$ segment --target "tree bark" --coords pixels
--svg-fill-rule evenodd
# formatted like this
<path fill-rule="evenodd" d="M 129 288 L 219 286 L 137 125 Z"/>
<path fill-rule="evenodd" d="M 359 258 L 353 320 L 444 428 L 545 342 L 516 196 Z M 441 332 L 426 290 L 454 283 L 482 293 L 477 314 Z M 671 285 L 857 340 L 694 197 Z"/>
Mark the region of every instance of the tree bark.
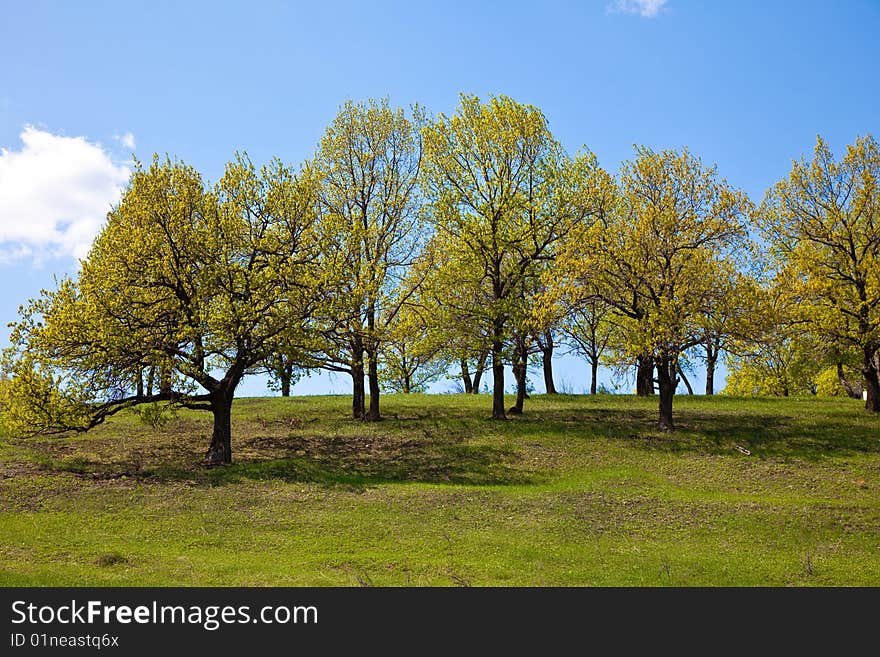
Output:
<path fill-rule="evenodd" d="M 866 346 L 863 350 L 863 373 L 865 381 L 866 398 L 865 407 L 867 411 L 874 413 L 880 413 L 880 373 L 878 373 L 877 350 L 874 346 Z"/>
<path fill-rule="evenodd" d="M 379 407 L 380 401 L 380 394 L 378 372 L 378 359 L 379 345 L 376 336 L 376 307 L 374 302 L 371 302 L 367 310 L 367 321 L 369 336 L 365 349 L 368 359 L 368 382 L 370 398 L 369 409 L 363 419 L 373 422 L 382 420 Z"/>
<path fill-rule="evenodd" d="M 597 395 L 597 386 L 598 364 L 598 357 L 591 359 L 591 372 L 590 395 Z"/>
<path fill-rule="evenodd" d="M 352 416 L 354 419 L 363 420 L 366 414 L 365 410 L 364 365 L 364 355 L 365 351 L 362 336 L 356 335 L 352 341 L 352 363 L 350 372 L 353 382 L 352 407 Z"/>
<path fill-rule="evenodd" d="M 228 464 L 232 462 L 231 443 L 231 410 L 233 398 L 233 393 L 219 390 L 212 393 L 211 405 L 214 421 L 211 443 L 203 462 L 206 465 Z"/>
<path fill-rule="evenodd" d="M 514 352 L 513 365 L 513 372 L 515 377 L 517 389 L 516 400 L 514 406 L 510 408 L 508 412 L 513 415 L 521 415 L 523 411 L 524 401 L 527 395 L 526 390 L 527 361 L 526 346 L 522 339 L 517 339 L 517 344 Z"/>
<path fill-rule="evenodd" d="M 155 374 L 156 370 L 155 366 L 150 366 L 147 376 L 146 393 L 148 395 L 152 395 L 153 393 L 155 378 Z"/>
<path fill-rule="evenodd" d="M 706 372 L 706 386 L 705 393 L 708 397 L 714 395 L 714 378 L 717 362 L 717 354 L 707 357 Z"/>
<path fill-rule="evenodd" d="M 468 363 L 466 358 L 462 358 L 460 361 L 461 373 L 462 378 L 464 387 L 464 392 L 467 394 L 471 394 L 473 391 L 473 386 L 469 372 Z"/>
<path fill-rule="evenodd" d="M 507 420 L 504 404 L 504 373 L 503 352 L 502 327 L 496 324 L 492 344 L 493 397 L 492 416 L 492 420 Z"/>
<path fill-rule="evenodd" d="M 673 412 L 673 398 L 676 385 L 675 377 L 672 370 L 674 367 L 674 360 L 667 356 L 663 356 L 656 359 L 656 366 L 658 378 L 659 390 L 659 413 L 658 428 L 662 431 L 674 431 Z"/>
<path fill-rule="evenodd" d="M 554 348 L 554 344 L 551 331 L 545 331 L 544 336 L 544 340 L 541 345 L 542 351 L 542 362 L 545 387 L 546 394 L 553 395 L 557 394 L 553 378 L 552 359 Z"/>
<path fill-rule="evenodd" d="M 636 389 L 637 396 L 649 396 L 653 395 L 655 391 L 654 384 L 654 367 L 655 365 L 654 358 L 650 356 L 639 356 L 637 360 Z"/>
<path fill-rule="evenodd" d="M 380 393 L 378 371 L 378 358 L 377 349 L 373 348 L 367 352 L 368 356 L 368 379 L 370 399 L 369 405 L 369 409 L 365 417 L 367 421 L 375 422 L 382 420 L 379 407 L 380 401 Z"/>
<path fill-rule="evenodd" d="M 144 394 L 144 379 L 143 381 L 144 370 L 143 368 L 139 369 L 136 384 L 136 395 L 141 398 Z"/>
<path fill-rule="evenodd" d="M 352 413 L 354 419 L 363 419 L 365 415 L 365 402 L 364 373 L 362 363 L 355 363 L 352 367 L 351 374 L 353 381 Z"/>
<path fill-rule="evenodd" d="M 482 351 L 478 360 L 473 379 L 472 394 L 479 394 L 481 381 L 486 366 L 488 355 L 488 351 Z"/>
<path fill-rule="evenodd" d="M 706 384 L 705 393 L 708 397 L 714 395 L 714 377 L 720 350 L 721 339 L 719 335 L 708 332 L 704 334 L 704 339 L 702 345 L 706 355 Z"/>
<path fill-rule="evenodd" d="M 170 367 L 166 364 L 166 365 L 161 366 L 159 388 L 161 394 L 170 394 L 172 390 L 172 375 Z"/>
<path fill-rule="evenodd" d="M 288 364 L 284 364 L 279 370 L 279 376 L 281 384 L 281 393 L 282 397 L 289 397 L 291 392 L 292 366 Z"/>

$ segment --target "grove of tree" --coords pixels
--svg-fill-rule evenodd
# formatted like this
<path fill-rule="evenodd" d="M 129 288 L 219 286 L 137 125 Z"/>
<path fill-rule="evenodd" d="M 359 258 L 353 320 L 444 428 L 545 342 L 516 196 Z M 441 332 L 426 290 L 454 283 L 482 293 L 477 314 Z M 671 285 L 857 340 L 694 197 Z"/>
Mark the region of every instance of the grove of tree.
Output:
<path fill-rule="evenodd" d="M 459 380 L 463 393 L 478 393 L 491 369 L 490 417 L 498 421 L 523 412 L 530 388 L 529 371 L 539 369 L 546 394 L 555 394 L 553 354 L 566 350 L 586 360 L 590 393 L 597 394 L 599 366 L 612 366 L 634 380 L 637 394 L 658 394 L 658 430 L 674 431 L 673 400 L 680 383 L 693 394 L 688 375 L 698 366 L 706 371 L 705 395 L 713 395 L 719 362 L 727 369 L 726 395 L 864 395 L 866 410 L 880 414 L 880 146 L 872 136 L 858 137 L 838 160 L 820 137 L 811 160 L 795 160 L 788 175 L 770 188 L 759 206 L 688 149 L 658 151 L 642 146 L 612 175 L 588 149 L 570 156 L 555 138 L 541 109 L 503 96 L 463 96 L 451 116 L 392 107 L 387 99 L 344 103 L 319 142 L 313 159 L 295 167 L 275 159 L 259 169 L 243 154 L 236 155 L 214 185 L 180 160 L 154 157 L 147 166 L 136 161 L 130 181 L 76 273 L 22 306 L 0 366 L 0 422 L 15 435 L 89 430 L 120 411 L 141 406 L 158 415 L 178 407 L 211 411 L 214 425 L 203 461 L 210 466 L 232 461 L 231 406 L 241 380 L 248 375 L 265 373 L 284 397 L 312 369 L 340 372 L 352 377 L 352 417 L 365 421 L 379 421 L 381 392 L 417 393 L 447 376 Z M 505 368 L 514 373 L 515 404 L 505 409 Z"/>

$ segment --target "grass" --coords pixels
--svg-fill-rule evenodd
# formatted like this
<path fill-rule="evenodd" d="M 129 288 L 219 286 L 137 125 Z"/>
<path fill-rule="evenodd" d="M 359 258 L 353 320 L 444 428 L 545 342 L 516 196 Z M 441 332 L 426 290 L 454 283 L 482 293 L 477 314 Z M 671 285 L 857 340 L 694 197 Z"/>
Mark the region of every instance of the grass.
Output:
<path fill-rule="evenodd" d="M 675 399 L 679 431 L 668 435 L 653 431 L 657 400 L 612 396 L 537 396 L 527 402 L 525 416 L 501 424 L 487 419 L 487 396 L 384 396 L 384 422 L 370 425 L 347 419 L 348 397 L 241 399 L 233 407 L 233 465 L 208 470 L 197 465 L 210 435 L 210 414 L 186 411 L 161 428 L 150 428 L 133 415 L 119 416 L 87 435 L 0 441 L 0 585 L 475 585 L 747 586 L 880 585 L 880 421 L 849 399 L 745 399 L 685 397 Z"/>

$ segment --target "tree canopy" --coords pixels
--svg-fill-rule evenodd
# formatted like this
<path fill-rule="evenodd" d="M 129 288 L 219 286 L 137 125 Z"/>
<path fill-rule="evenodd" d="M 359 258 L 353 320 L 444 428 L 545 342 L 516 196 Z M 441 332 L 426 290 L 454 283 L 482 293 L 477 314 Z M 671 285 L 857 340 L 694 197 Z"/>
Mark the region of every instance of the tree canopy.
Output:
<path fill-rule="evenodd" d="M 346 102 L 322 137 L 315 161 L 321 180 L 318 197 L 319 210 L 331 229 L 325 247 L 334 252 L 339 286 L 316 319 L 315 326 L 320 334 L 313 357 L 319 367 L 351 375 L 353 383 L 353 416 L 360 419 L 381 420 L 379 401 L 379 364 L 383 345 L 390 325 L 410 291 L 400 286 L 421 245 L 422 231 L 418 200 L 418 179 L 422 158 L 421 124 L 424 120 L 423 112 L 416 107 L 409 117 L 401 108 L 391 108 L 387 100 L 362 103 Z M 368 377 L 370 403 L 365 409 L 364 375 Z"/>
<path fill-rule="evenodd" d="M 205 459 L 210 464 L 231 461 L 230 409 L 237 384 L 293 335 L 312 309 L 320 276 L 318 243 L 313 206 L 315 184 L 308 169 L 297 174 L 277 160 L 258 171 L 243 155 L 228 166 L 222 180 L 210 191 L 194 169 L 178 161 L 156 159 L 146 168 L 138 166 L 119 204 L 111 211 L 76 280 L 64 279 L 55 291 L 46 292 L 28 305 L 12 333 L 12 346 L 4 355 L 5 368 L 13 375 L 6 394 L 16 401 L 6 408 L 6 420 L 23 432 L 87 430 L 128 406 L 159 402 L 212 411 L 215 427 Z"/>
<path fill-rule="evenodd" d="M 672 399 L 678 380 L 679 356 L 699 342 L 701 322 L 720 289 L 712 283 L 719 270 L 719 262 L 733 255 L 746 241 L 746 219 L 750 209 L 748 198 L 719 179 L 713 167 L 704 167 L 701 161 L 686 150 L 656 152 L 640 146 L 634 160 L 624 163 L 612 194 L 613 200 L 595 223 L 583 224 L 569 236 L 559 254 L 557 269 L 547 280 L 558 296 L 576 303 L 597 299 L 608 305 L 621 328 L 621 349 L 632 358 L 650 356 L 656 367 L 660 398 L 659 428 L 673 430 Z"/>
<path fill-rule="evenodd" d="M 811 160 L 795 160 L 789 174 L 768 191 L 759 208 L 688 149 L 656 151 L 640 145 L 614 176 L 604 170 L 590 151 L 566 154 L 539 108 L 502 96 L 462 95 L 455 113 L 431 118 L 417 106 L 407 112 L 384 101 L 346 102 L 323 134 L 313 159 L 297 168 L 276 159 L 258 169 L 241 153 L 213 186 L 182 161 L 154 156 L 148 166 L 137 162 L 128 185 L 75 275 L 22 306 L 0 369 L 0 420 L 15 433 L 86 431 L 120 411 L 141 405 L 209 410 L 214 417 L 205 464 L 231 462 L 231 407 L 239 382 L 250 373 L 267 372 L 285 396 L 302 374 L 319 367 L 352 377 L 352 416 L 362 420 L 380 420 L 379 391 L 415 392 L 459 366 L 465 392 L 478 391 L 483 370 L 492 366 L 492 419 L 523 412 L 528 369 L 541 353 L 547 392 L 552 393 L 553 348 L 563 339 L 591 364 L 591 392 L 596 393 L 599 362 L 635 366 L 638 394 L 659 393 L 658 429 L 672 431 L 674 391 L 696 362 L 706 364 L 706 394 L 713 394 L 716 363 L 725 362 L 729 372 L 728 394 L 866 394 L 866 409 L 880 413 L 880 147 L 871 135 L 858 138 L 838 161 L 820 137 Z M 515 372 L 517 400 L 511 410 L 504 405 L 506 365 Z"/>
<path fill-rule="evenodd" d="M 877 361 L 880 348 L 880 146 L 873 137 L 860 137 L 848 147 L 843 158 L 838 162 L 823 139 L 818 137 L 812 161 L 800 160 L 793 163 L 791 173 L 770 190 L 761 206 L 762 225 L 779 269 L 788 273 L 790 286 L 797 289 L 802 300 L 799 309 L 804 320 L 810 323 L 817 334 L 836 344 L 857 349 L 861 354 L 862 373 L 867 394 L 866 409 L 880 413 L 880 378 Z"/>
<path fill-rule="evenodd" d="M 505 96 L 493 97 L 484 103 L 474 96 L 463 95 L 457 112 L 451 118 L 441 115 L 424 129 L 425 149 L 424 185 L 435 233 L 436 249 L 442 251 L 445 260 L 437 270 L 440 288 L 468 290 L 471 297 L 481 300 L 455 309 L 461 318 L 477 325 L 490 339 L 493 376 L 492 418 L 504 420 L 504 344 L 511 336 L 511 318 L 521 313 L 524 284 L 536 275 L 536 263 L 553 258 L 554 244 L 574 226 L 597 212 L 600 197 L 595 188 L 603 173 L 591 153 L 570 160 L 551 134 L 544 115 L 535 106 L 523 105 Z M 434 294 L 441 306 L 447 301 L 444 294 Z"/>

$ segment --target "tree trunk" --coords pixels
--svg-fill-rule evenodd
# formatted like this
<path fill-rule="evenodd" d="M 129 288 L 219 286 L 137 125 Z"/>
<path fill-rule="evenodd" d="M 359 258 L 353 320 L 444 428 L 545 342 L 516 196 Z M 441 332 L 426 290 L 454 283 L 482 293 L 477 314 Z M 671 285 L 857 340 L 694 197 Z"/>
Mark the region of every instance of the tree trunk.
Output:
<path fill-rule="evenodd" d="M 376 305 L 372 300 L 367 310 L 367 321 L 369 334 L 369 338 L 366 344 L 366 351 L 368 359 L 368 381 L 370 398 L 369 409 L 363 419 L 373 422 L 382 420 L 379 407 L 380 401 L 380 394 L 378 372 L 378 363 L 379 343 L 376 336 Z"/>
<path fill-rule="evenodd" d="M 153 394 L 155 378 L 155 366 L 150 366 L 147 376 L 146 394 L 150 396 Z"/>
<path fill-rule="evenodd" d="M 683 383 L 684 383 L 689 395 L 693 395 L 694 393 L 693 389 L 689 381 L 680 366 L 677 366 L 677 371 L 680 376 Z"/>
<path fill-rule="evenodd" d="M 717 361 L 717 354 L 716 354 L 707 358 L 706 373 L 706 383 L 705 394 L 709 396 L 714 395 L 714 378 Z"/>
<path fill-rule="evenodd" d="M 662 431 L 674 431 L 673 412 L 673 399 L 676 383 L 674 375 L 671 370 L 674 366 L 673 359 L 666 356 L 656 359 L 656 366 L 658 378 L 659 390 L 659 415 L 658 428 Z"/>
<path fill-rule="evenodd" d="M 495 333 L 492 344 L 493 397 L 492 414 L 492 420 L 507 420 L 504 404 L 504 374 L 503 351 L 503 342 L 501 338 L 501 327 L 496 326 Z"/>
<path fill-rule="evenodd" d="M 144 371 L 142 367 L 138 372 L 136 384 L 136 395 L 141 398 L 144 394 L 144 376 L 143 378 Z"/>
<path fill-rule="evenodd" d="M 472 394 L 479 394 L 481 381 L 483 373 L 484 373 L 488 356 L 488 351 L 483 351 L 480 355 L 476 367 L 473 381 Z"/>
<path fill-rule="evenodd" d="M 377 349 L 368 350 L 368 379 L 370 399 L 369 409 L 365 417 L 366 421 L 380 421 L 381 419 L 379 404 L 380 404 L 380 393 L 378 371 L 378 362 Z"/>
<path fill-rule="evenodd" d="M 649 396 L 653 395 L 655 391 L 654 386 L 654 368 L 655 364 L 652 356 L 640 356 L 637 359 L 636 391 L 637 396 Z"/>
<path fill-rule="evenodd" d="M 292 369 L 292 365 L 287 364 L 283 364 L 279 370 L 279 376 L 281 384 L 281 393 L 282 397 L 289 397 L 291 391 Z"/>
<path fill-rule="evenodd" d="M 352 411 L 354 419 L 364 419 L 365 413 L 365 400 L 364 377 L 363 364 L 355 362 L 352 367 L 351 375 L 353 380 L 353 388 Z"/>
<path fill-rule="evenodd" d="M 597 386 L 598 364 L 598 358 L 596 355 L 591 361 L 591 372 L 590 395 L 597 395 Z"/>
<path fill-rule="evenodd" d="M 463 380 L 464 390 L 465 394 L 471 394 L 473 391 L 473 386 L 470 375 L 468 367 L 468 363 L 466 358 L 460 359 L 461 375 Z"/>
<path fill-rule="evenodd" d="M 411 377 L 409 373 L 404 374 L 403 386 L 403 390 L 404 394 L 411 394 L 412 389 L 411 382 Z"/>
<path fill-rule="evenodd" d="M 552 334 L 549 330 L 544 333 L 544 340 L 542 344 L 542 358 L 543 372 L 546 394 L 551 395 L 557 394 L 553 378 L 552 361 L 552 357 L 554 349 L 554 344 Z"/>
<path fill-rule="evenodd" d="M 160 377 L 159 388 L 161 394 L 170 394 L 172 390 L 172 376 L 170 367 L 165 363 L 160 370 Z"/>
<path fill-rule="evenodd" d="M 515 405 L 509 409 L 509 413 L 513 415 L 521 415 L 523 411 L 524 401 L 526 398 L 526 388 L 527 362 L 526 346 L 523 340 L 517 338 L 517 345 L 514 353 L 513 366 L 513 372 L 516 380 L 517 390 Z"/>
<path fill-rule="evenodd" d="M 880 413 L 880 373 L 878 373 L 878 366 L 876 354 L 877 349 L 870 347 L 865 347 L 863 351 L 864 359 L 863 373 L 865 381 L 866 398 L 865 407 L 867 411 L 875 413 Z"/>
<path fill-rule="evenodd" d="M 212 437 L 210 446 L 205 456 L 203 463 L 210 466 L 222 464 L 228 464 L 232 462 L 231 445 L 231 410 L 233 398 L 233 394 L 222 391 L 218 391 L 212 394 L 211 404 L 214 420 Z"/>

